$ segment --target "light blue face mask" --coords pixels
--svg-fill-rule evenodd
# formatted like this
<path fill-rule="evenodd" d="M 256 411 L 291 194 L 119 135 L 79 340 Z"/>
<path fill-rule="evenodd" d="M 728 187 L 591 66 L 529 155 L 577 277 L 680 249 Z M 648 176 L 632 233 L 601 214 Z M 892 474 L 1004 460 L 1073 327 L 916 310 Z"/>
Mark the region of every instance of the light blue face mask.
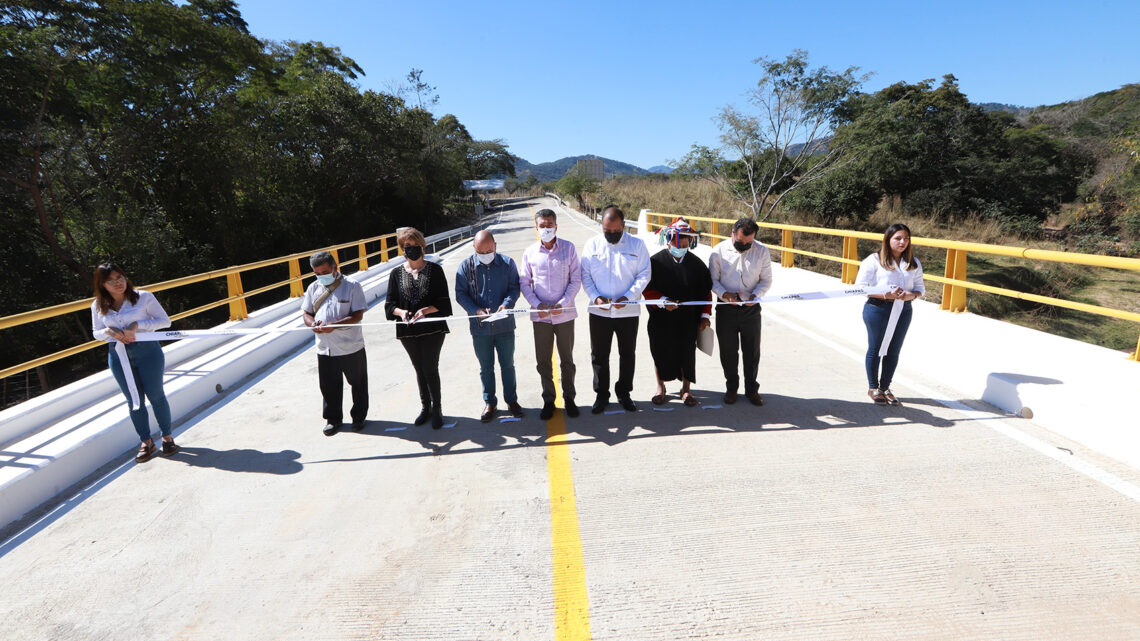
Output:
<path fill-rule="evenodd" d="M 336 278 L 336 273 L 333 274 L 317 275 L 316 280 L 322 285 L 326 287 L 330 285 L 334 282 Z"/>
<path fill-rule="evenodd" d="M 667 249 L 672 256 L 678 259 L 683 258 L 688 251 L 688 248 L 685 248 L 669 246 Z"/>

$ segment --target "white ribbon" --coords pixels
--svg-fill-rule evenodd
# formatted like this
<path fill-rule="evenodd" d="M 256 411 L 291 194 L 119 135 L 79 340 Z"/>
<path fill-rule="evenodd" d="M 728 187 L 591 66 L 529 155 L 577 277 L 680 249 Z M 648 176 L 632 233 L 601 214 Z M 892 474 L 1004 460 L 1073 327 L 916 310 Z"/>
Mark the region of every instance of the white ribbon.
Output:
<path fill-rule="evenodd" d="M 900 299 L 895 299 L 892 304 L 890 314 L 882 343 L 879 350 L 879 357 L 885 356 L 888 352 L 889 347 L 905 302 Z"/>
<path fill-rule="evenodd" d="M 132 410 L 138 410 L 142 408 L 142 401 L 138 390 L 135 381 L 134 373 L 130 363 L 126 348 L 126 344 L 116 341 L 115 344 L 115 350 L 119 360 L 119 364 L 126 382 L 130 397 L 130 405 Z"/>
<path fill-rule="evenodd" d="M 644 299 L 625 301 L 621 305 L 650 305 L 662 307 L 666 304 L 675 304 L 681 306 L 730 305 L 734 306 L 803 300 L 817 300 L 886 293 L 892 289 L 887 287 L 854 287 L 840 290 L 805 292 L 762 297 L 742 302 L 710 301 L 671 301 L 664 299 Z M 134 337 L 136 341 L 153 341 L 268 334 L 299 331 L 312 331 L 313 327 L 303 326 L 287 326 L 289 327 L 153 331 L 149 332 L 135 332 Z M 416 324 L 453 320 L 479 319 L 483 322 L 492 322 L 512 316 L 559 310 L 576 309 L 571 307 L 543 309 L 534 308 L 504 309 L 488 315 L 465 315 L 442 317 L 426 317 L 410 323 L 402 321 L 389 321 L 369 323 L 341 324 L 328 324 L 319 326 L 327 328 L 373 327 Z M 610 309 L 614 302 L 601 305 L 586 305 L 585 309 Z"/>

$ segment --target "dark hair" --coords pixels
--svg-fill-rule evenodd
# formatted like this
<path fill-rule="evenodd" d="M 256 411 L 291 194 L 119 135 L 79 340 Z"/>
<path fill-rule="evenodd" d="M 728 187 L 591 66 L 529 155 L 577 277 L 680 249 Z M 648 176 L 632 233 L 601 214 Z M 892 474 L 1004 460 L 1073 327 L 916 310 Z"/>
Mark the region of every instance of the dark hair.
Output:
<path fill-rule="evenodd" d="M 615 205 L 611 204 L 606 206 L 603 210 L 603 216 L 609 215 L 612 211 L 614 216 L 620 218 L 624 223 L 625 219 L 624 214 L 621 209 Z"/>
<path fill-rule="evenodd" d="M 755 220 L 750 217 L 745 216 L 738 219 L 733 226 L 733 232 L 742 231 L 744 235 L 754 235 L 759 231 L 759 227 Z"/>
<path fill-rule="evenodd" d="M 117 272 L 126 279 L 125 299 L 130 301 L 132 305 L 138 302 L 139 296 L 126 272 L 118 264 L 107 262 L 99 265 L 95 268 L 93 277 L 94 287 L 94 297 L 101 313 L 106 314 L 112 307 L 114 299 L 104 286 L 112 273 Z"/>
<path fill-rule="evenodd" d="M 884 234 L 879 254 L 879 260 L 881 265 L 886 269 L 890 271 L 894 270 L 896 266 L 890 246 L 890 240 L 898 231 L 905 231 L 909 237 L 912 236 L 910 229 L 904 223 L 895 223 L 888 227 Z M 909 243 L 901 259 L 908 264 L 907 271 L 913 270 L 918 267 L 918 263 L 913 256 L 913 243 Z"/>
<path fill-rule="evenodd" d="M 535 219 L 542 218 L 549 218 L 557 221 L 557 217 L 555 212 L 552 210 L 547 208 L 538 211 L 535 215 Z"/>

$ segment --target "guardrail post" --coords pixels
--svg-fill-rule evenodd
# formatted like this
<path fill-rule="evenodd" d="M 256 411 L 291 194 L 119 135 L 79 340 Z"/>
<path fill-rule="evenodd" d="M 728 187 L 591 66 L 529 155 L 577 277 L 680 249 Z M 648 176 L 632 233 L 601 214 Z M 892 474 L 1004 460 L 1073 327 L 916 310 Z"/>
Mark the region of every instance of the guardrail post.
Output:
<path fill-rule="evenodd" d="M 786 268 L 794 267 L 794 253 L 790 251 L 794 246 L 793 241 L 793 232 L 790 230 L 782 230 L 782 246 L 787 249 L 781 252 L 781 265 Z"/>
<path fill-rule="evenodd" d="M 230 317 L 231 322 L 244 319 L 248 317 L 246 302 L 244 298 L 229 301 Z M 244 293 L 240 276 L 240 272 L 237 273 L 227 274 L 228 296 L 230 298 L 240 296 Z"/>
<path fill-rule="evenodd" d="M 388 262 L 389 259 L 388 254 L 389 250 L 387 237 L 383 237 L 381 240 L 381 263 Z"/>
<path fill-rule="evenodd" d="M 857 243 L 858 238 L 851 236 L 843 236 L 843 258 L 850 260 L 858 260 Z M 853 284 L 857 278 L 858 266 L 847 263 L 842 263 L 842 277 L 841 281 L 845 284 Z"/>
<path fill-rule="evenodd" d="M 1130 358 L 1134 361 L 1140 361 L 1140 338 L 1138 338 L 1137 348 L 1132 354 Z"/>
<path fill-rule="evenodd" d="M 333 249 L 329 251 L 333 257 L 336 264 L 339 270 L 340 265 L 340 261 L 337 249 Z"/>
<path fill-rule="evenodd" d="M 358 254 L 359 258 L 358 265 L 358 269 L 361 271 L 365 271 L 369 268 L 365 243 L 362 242 L 358 244 Z"/>
<path fill-rule="evenodd" d="M 965 281 L 967 273 L 967 256 L 965 250 L 948 249 L 946 258 L 945 277 L 951 279 Z M 966 310 L 967 288 L 948 284 L 944 284 L 941 309 L 953 312 L 962 312 Z"/>
<path fill-rule="evenodd" d="M 302 297 L 304 294 L 303 282 L 301 280 L 301 271 L 299 258 L 289 261 L 289 276 L 291 280 L 290 285 L 290 298 Z"/>

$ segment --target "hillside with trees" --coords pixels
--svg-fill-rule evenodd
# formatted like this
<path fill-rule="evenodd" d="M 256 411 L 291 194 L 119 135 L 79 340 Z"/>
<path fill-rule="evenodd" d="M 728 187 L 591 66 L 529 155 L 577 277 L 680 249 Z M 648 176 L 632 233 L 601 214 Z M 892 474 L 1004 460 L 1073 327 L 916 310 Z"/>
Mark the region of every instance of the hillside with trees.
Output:
<path fill-rule="evenodd" d="M 622 175 L 648 175 L 650 171 L 628 163 L 592 155 L 575 156 L 565 157 L 555 161 L 533 164 L 521 158 L 517 159 L 514 166 L 516 175 L 521 178 L 533 176 L 540 182 L 551 182 L 559 180 L 568 174 L 576 165 L 579 160 L 601 158 L 604 162 L 604 170 L 606 178 Z"/>
<path fill-rule="evenodd" d="M 359 89 L 355 82 L 365 71 L 336 47 L 317 42 L 266 42 L 251 34 L 234 0 L 95 2 L 85 0 L 16 0 L 0 4 L 0 234 L 0 257 L 6 275 L 0 293 L 9 302 L 7 314 L 90 296 L 93 265 L 109 260 L 122 263 L 137 284 L 148 283 L 379 234 L 411 223 L 430 233 L 452 225 L 463 212 L 458 200 L 462 179 L 513 173 L 513 158 L 500 140 L 476 141 L 455 115 L 433 115 L 434 90 L 415 69 L 395 95 Z M 89 320 L 80 315 L 7 331 L 2 367 L 90 339 Z M 172 313 L 224 296 L 224 283 L 212 282 L 171 292 L 163 301 Z M 97 367 L 98 355 L 89 353 L 56 366 L 59 380 L 71 375 L 62 368 Z M 217 322 L 208 313 L 195 322 Z"/>
<path fill-rule="evenodd" d="M 797 51 L 782 60 L 760 59 L 761 78 L 746 107 L 726 106 L 716 119 L 722 133 L 716 144 L 695 144 L 674 174 L 607 180 L 584 196 L 591 208 L 611 201 L 631 212 L 644 208 L 675 214 L 731 219 L 743 215 L 780 222 L 879 232 L 892 222 L 905 221 L 917 235 L 1113 255 L 1140 256 L 1140 85 L 1133 84 L 1073 102 L 1030 109 L 970 103 L 954 76 L 894 84 L 875 92 L 865 92 L 856 69 L 837 71 L 809 66 L 805 52 Z M 1140 292 L 1140 274 L 1048 264 L 1034 265 L 993 257 L 971 256 L 971 281 L 1139 312 L 1140 299 L 1120 292 Z M 970 294 L 970 311 L 1122 350 L 1135 349 L 1136 324 L 977 292 Z M 804 257 L 796 265 L 838 276 L 837 264 Z M 837 249 L 806 235 L 800 248 L 834 254 Z M 943 257 L 936 252 L 922 255 L 932 274 L 942 269 Z M 778 244 L 778 235 L 764 238 Z"/>

